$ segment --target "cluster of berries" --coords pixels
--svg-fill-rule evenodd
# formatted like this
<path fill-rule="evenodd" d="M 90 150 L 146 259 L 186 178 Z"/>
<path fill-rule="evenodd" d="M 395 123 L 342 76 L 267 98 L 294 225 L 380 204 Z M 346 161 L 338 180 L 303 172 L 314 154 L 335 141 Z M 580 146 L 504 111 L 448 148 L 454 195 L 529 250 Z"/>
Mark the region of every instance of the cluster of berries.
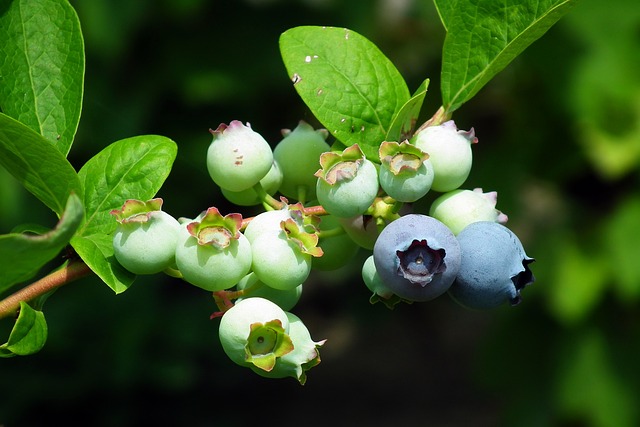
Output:
<path fill-rule="evenodd" d="M 373 252 L 362 268 L 363 281 L 373 291 L 372 302 L 381 301 L 392 307 L 400 301 L 427 301 L 447 292 L 459 303 L 470 308 L 491 308 L 506 302 L 519 303 L 521 289 L 534 280 L 528 265 L 532 262 L 515 235 L 503 225 L 507 217 L 495 209 L 496 193 L 459 189 L 469 175 L 472 162 L 471 144 L 477 141 L 473 131 L 458 131 L 453 121 L 425 128 L 410 141 L 381 143 L 378 159 L 368 159 L 357 144 L 334 152 L 326 141 L 328 133 L 301 122 L 293 131 L 283 131 L 284 138 L 272 149 L 265 139 L 248 125 L 235 121 L 212 130 L 213 140 L 207 152 L 207 168 L 212 179 L 229 201 L 239 206 L 264 205 L 265 211 L 249 219 L 238 213 L 223 215 L 213 206 L 194 218 L 177 220 L 161 210 L 162 199 L 130 200 L 112 213 L 119 222 L 113 240 L 116 261 L 134 274 L 167 273 L 213 293 L 220 310 L 219 336 L 225 353 L 235 362 L 268 377 L 292 376 L 304 384 L 306 371 L 320 362 L 319 349 L 325 341 L 313 341 L 303 322 L 290 311 L 299 300 L 303 285 L 313 268 L 329 271 L 346 265 L 361 247 Z M 431 190 L 442 193 L 431 205 L 429 215 L 404 213 L 403 209 L 421 199 Z"/>

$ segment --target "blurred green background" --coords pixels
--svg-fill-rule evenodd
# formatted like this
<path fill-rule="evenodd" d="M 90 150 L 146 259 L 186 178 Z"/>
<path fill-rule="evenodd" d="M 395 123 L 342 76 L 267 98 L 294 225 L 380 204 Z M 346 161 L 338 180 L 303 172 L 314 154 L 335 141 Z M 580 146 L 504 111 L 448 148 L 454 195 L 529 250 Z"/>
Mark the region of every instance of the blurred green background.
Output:
<path fill-rule="evenodd" d="M 358 276 L 364 252 L 350 266 L 334 273 L 313 274 L 295 311 L 317 339 L 327 338 L 320 365 L 310 371 L 305 387 L 292 379 L 266 380 L 231 363 L 223 353 L 217 338 L 217 322 L 207 318 L 216 308 L 207 293 L 164 276 L 140 278 L 130 290 L 118 296 L 94 278 L 63 286 L 45 305 L 50 335 L 45 349 L 35 356 L 0 361 L 0 426 L 82 425 L 103 426 L 175 425 L 188 426 L 300 425 L 557 426 L 640 426 L 640 151 L 640 11 L 635 0 L 585 0 L 453 116 L 460 129 L 474 127 L 481 143 L 474 147 L 475 165 L 465 187 L 499 192 L 498 207 L 510 216 L 509 224 L 537 262 L 531 265 L 538 281 L 523 292 L 523 304 L 487 312 L 464 311 L 446 297 L 427 303 L 398 306 L 394 311 L 368 303 L 369 294 Z M 208 129 L 235 119 L 247 122 L 275 146 L 282 128 L 294 128 L 300 118 L 318 125 L 294 91 L 279 57 L 278 36 L 287 29 L 299 25 L 347 26 L 374 41 L 397 66 L 413 91 L 426 76 L 432 78 L 425 108 L 425 119 L 439 107 L 439 63 L 444 34 L 432 3 L 426 0 L 242 0 L 230 1 L 180 0 L 94 0 L 72 2 L 80 15 L 86 44 L 87 63 L 84 113 L 70 159 L 77 168 L 106 145 L 121 138 L 148 133 L 165 135 L 177 141 L 180 152 L 172 173 L 159 195 L 165 199 L 164 209 L 176 216 L 192 216 L 210 206 L 231 210 L 208 177 L 203 157 L 210 140 Z M 0 233 L 24 221 L 53 225 L 56 219 L 2 170 L 0 174 Z M 11 325 L 0 321 L 0 331 L 6 336 Z"/>

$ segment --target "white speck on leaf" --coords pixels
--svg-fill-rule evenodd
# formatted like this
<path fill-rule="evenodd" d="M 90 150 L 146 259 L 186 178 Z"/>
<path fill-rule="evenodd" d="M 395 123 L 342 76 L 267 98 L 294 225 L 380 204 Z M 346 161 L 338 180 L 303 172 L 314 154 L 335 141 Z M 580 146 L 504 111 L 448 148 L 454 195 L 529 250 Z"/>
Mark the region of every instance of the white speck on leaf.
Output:
<path fill-rule="evenodd" d="M 294 85 L 300 82 L 301 81 L 301 77 L 296 73 L 295 72 L 291 79 Z"/>
<path fill-rule="evenodd" d="M 313 58 L 309 55 L 308 54 L 305 58 L 305 62 L 308 63 L 310 63 L 312 59 Z"/>
<path fill-rule="evenodd" d="M 317 93 L 318 97 L 320 95 L 322 95 L 323 91 L 323 89 L 318 89 Z"/>

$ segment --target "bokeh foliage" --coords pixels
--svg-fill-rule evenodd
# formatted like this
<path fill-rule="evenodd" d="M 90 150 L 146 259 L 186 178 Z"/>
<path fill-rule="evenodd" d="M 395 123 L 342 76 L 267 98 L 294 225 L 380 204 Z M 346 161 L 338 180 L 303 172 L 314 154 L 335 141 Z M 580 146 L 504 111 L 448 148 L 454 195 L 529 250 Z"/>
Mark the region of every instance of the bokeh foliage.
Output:
<path fill-rule="evenodd" d="M 328 338 L 322 361 L 301 391 L 296 383 L 267 381 L 230 364 L 216 340 L 216 323 L 206 319 L 215 308 L 205 294 L 173 280 L 155 277 L 137 281 L 128 292 L 117 296 L 97 280 L 88 279 L 59 290 L 48 302 L 49 341 L 44 350 L 35 356 L 0 363 L 0 377 L 6 386 L 0 394 L 0 425 L 33 425 L 62 420 L 94 425 L 138 425 L 155 421 L 183 425 L 245 425 L 247 392 L 265 397 L 250 416 L 264 416 L 272 405 L 290 404 L 291 416 L 284 425 L 326 425 L 348 404 L 348 422 L 374 426 L 394 421 L 395 425 L 632 426 L 639 424 L 640 371 L 635 367 L 640 353 L 640 182 L 640 11 L 633 0 L 584 0 L 453 116 L 460 128 L 475 127 L 480 143 L 474 147 L 475 164 L 467 184 L 499 192 L 498 207 L 511 216 L 509 226 L 520 236 L 535 262 L 536 283 L 524 291 L 522 305 L 487 313 L 463 311 L 446 299 L 395 308 L 368 305 L 368 295 L 358 276 L 358 266 L 333 274 L 318 274 L 306 288 L 298 311 L 316 338 Z M 247 121 L 275 145 L 281 128 L 293 128 L 301 118 L 316 124 L 293 89 L 279 55 L 278 38 L 283 31 L 298 25 L 346 26 L 372 40 L 396 65 L 414 92 L 426 77 L 432 79 L 423 110 L 431 114 L 439 106 L 440 58 L 444 32 L 431 1 L 246 0 L 229 2 L 209 1 L 95 0 L 75 3 L 85 37 L 87 67 L 83 115 L 69 159 L 77 168 L 112 141 L 147 133 L 165 135 L 178 143 L 179 152 L 173 171 L 159 195 L 164 198 L 166 210 L 176 216 L 190 216 L 211 205 L 230 210 L 207 176 L 203 155 L 210 140 L 208 129 L 235 119 Z M 17 223 L 36 222 L 52 226 L 58 221 L 0 170 L 0 231 L 6 233 Z"/>

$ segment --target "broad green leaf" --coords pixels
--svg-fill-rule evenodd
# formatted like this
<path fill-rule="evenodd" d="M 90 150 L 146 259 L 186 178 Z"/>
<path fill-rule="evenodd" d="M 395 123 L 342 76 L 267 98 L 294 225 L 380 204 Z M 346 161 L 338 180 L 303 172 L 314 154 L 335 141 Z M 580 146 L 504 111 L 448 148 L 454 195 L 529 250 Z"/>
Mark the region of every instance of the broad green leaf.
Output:
<path fill-rule="evenodd" d="M 441 88 L 444 108 L 449 115 L 476 94 L 482 87 L 552 26 L 575 4 L 577 0 L 434 0 L 444 26 L 447 32 L 444 44 L 442 57 Z"/>
<path fill-rule="evenodd" d="M 413 96 L 406 102 L 394 117 L 391 125 L 386 137 L 386 141 L 391 141 L 400 142 L 411 137 L 412 132 L 414 131 L 427 90 L 429 83 L 429 79 L 426 79 L 420 86 Z"/>
<path fill-rule="evenodd" d="M 377 149 L 390 131 L 394 116 L 411 97 L 402 76 L 388 58 L 371 42 L 356 32 L 343 28 L 304 26 L 291 29 L 283 33 L 280 38 L 280 50 L 287 71 L 298 93 L 316 117 L 334 137 L 347 146 L 358 143 L 368 158 L 377 159 Z"/>
<path fill-rule="evenodd" d="M 11 357 L 19 355 L 29 355 L 38 352 L 44 345 L 47 339 L 48 334 L 48 330 L 45 318 L 43 312 L 35 310 L 26 303 L 21 301 L 20 306 L 20 312 L 17 320 L 6 343 L 0 346 L 0 357 Z"/>
<path fill-rule="evenodd" d="M 69 196 L 73 192 L 80 195 L 83 191 L 75 169 L 57 149 L 42 136 L 23 124 L 10 117 L 0 113 L 0 165 L 4 166 L 23 186 L 51 209 L 61 216 Z"/>
<path fill-rule="evenodd" d="M 14 284 L 30 279 L 45 264 L 56 256 L 68 244 L 82 220 L 84 212 L 80 198 L 73 193 L 69 198 L 64 213 L 56 227 L 52 230 L 45 234 L 39 235 L 15 233 L 0 236 L 0 279 L 0 294 Z"/>
<path fill-rule="evenodd" d="M 122 269 L 113 258 L 112 235 L 115 230 L 117 222 L 110 213 L 113 209 L 119 209 L 127 199 L 149 200 L 156 195 L 170 172 L 177 153 L 177 145 L 166 137 L 150 135 L 129 138 L 113 143 L 89 160 L 81 169 L 78 174 L 85 189 L 83 200 L 85 208 L 85 221 L 78 231 L 71 243 L 85 263 L 116 292 L 123 292 L 133 281 L 134 276 Z"/>
<path fill-rule="evenodd" d="M 28 126 L 51 142 L 65 157 L 68 153 L 77 130 L 82 104 L 85 60 L 84 47 L 78 16 L 67 0 L 0 0 L 0 110 Z"/>
<path fill-rule="evenodd" d="M 112 143 L 86 162 L 78 173 L 79 178 L 85 189 L 83 201 L 86 213 L 86 220 L 79 231 L 79 235 L 110 234 L 115 228 L 116 221 L 110 213 L 112 209 L 119 209 L 127 199 L 147 200 L 153 198 L 159 190 L 170 172 L 177 153 L 177 145 L 171 140 L 163 136 L 146 135 L 128 138 Z"/>

